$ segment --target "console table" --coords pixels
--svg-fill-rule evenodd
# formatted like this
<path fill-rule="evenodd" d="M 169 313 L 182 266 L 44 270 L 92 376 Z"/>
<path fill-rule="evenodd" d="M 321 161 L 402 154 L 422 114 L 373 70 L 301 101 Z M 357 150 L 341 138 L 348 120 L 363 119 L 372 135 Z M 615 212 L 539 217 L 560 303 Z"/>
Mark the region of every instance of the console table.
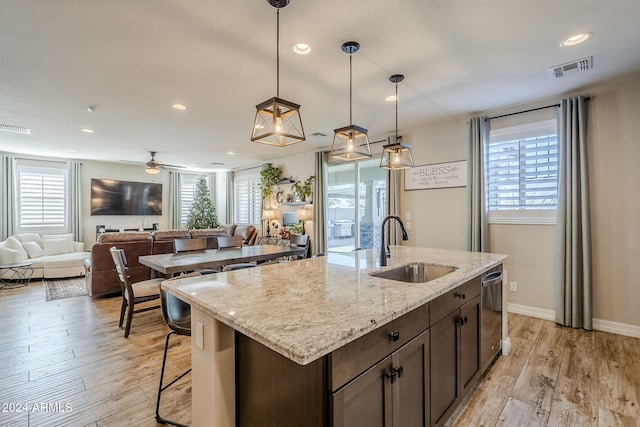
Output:
<path fill-rule="evenodd" d="M 4 274 L 0 274 L 0 289 L 9 289 L 19 287 L 27 286 L 31 279 L 33 274 L 32 262 L 28 261 L 18 263 L 1 265 L 0 266 L 0 272 L 9 271 L 8 277 L 4 278 Z"/>

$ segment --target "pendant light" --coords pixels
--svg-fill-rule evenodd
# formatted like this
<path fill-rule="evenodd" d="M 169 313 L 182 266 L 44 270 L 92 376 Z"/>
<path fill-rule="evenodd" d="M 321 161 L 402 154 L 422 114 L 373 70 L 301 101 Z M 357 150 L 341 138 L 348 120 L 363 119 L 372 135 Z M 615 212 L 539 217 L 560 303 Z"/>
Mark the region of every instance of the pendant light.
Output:
<path fill-rule="evenodd" d="M 305 137 L 299 110 L 300 106 L 292 102 L 279 98 L 279 9 L 288 5 L 290 0 L 266 0 L 270 5 L 276 8 L 277 14 L 277 41 L 276 45 L 277 79 L 277 85 L 276 96 L 256 105 L 257 110 L 252 131 L 251 141 L 276 146 L 285 146 L 304 141 Z"/>
<path fill-rule="evenodd" d="M 353 160 L 357 160 L 371 157 L 371 151 L 367 131 L 368 130 L 353 124 L 352 113 L 352 54 L 357 52 L 360 47 L 359 43 L 352 41 L 344 43 L 341 47 L 342 51 L 349 54 L 350 75 L 349 98 L 350 122 L 349 126 L 339 128 L 334 130 L 334 138 L 329 156 L 348 161 Z"/>
<path fill-rule="evenodd" d="M 398 170 L 411 168 L 414 167 L 410 144 L 403 143 L 398 135 L 398 83 L 404 79 L 404 76 L 400 74 L 396 74 L 389 77 L 390 82 L 395 83 L 395 88 L 396 92 L 395 97 L 395 109 L 396 113 L 395 120 L 395 141 L 391 144 L 384 145 L 380 165 L 381 168 L 392 170 Z"/>

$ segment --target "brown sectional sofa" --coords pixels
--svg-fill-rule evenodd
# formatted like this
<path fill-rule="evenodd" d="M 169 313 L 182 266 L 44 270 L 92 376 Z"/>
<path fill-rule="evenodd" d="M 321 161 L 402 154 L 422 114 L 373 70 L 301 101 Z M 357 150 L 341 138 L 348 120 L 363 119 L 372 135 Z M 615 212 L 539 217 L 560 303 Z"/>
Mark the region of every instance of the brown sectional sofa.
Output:
<path fill-rule="evenodd" d="M 126 232 L 104 233 L 98 237 L 98 241 L 92 245 L 89 258 L 86 259 L 84 264 L 86 272 L 85 276 L 87 291 L 93 298 L 121 293 L 120 284 L 113 260 L 109 251 L 114 246 L 120 249 L 124 249 L 127 259 L 132 282 L 142 281 L 157 276 L 156 272 L 138 262 L 139 256 L 174 252 L 174 240 L 186 238 L 207 238 L 207 248 L 213 249 L 217 248 L 217 235 L 241 235 L 245 245 L 253 245 L 257 237 L 257 230 L 253 225 L 239 226 L 233 225 L 225 225 L 215 229 L 193 230 L 174 230 L 147 232 L 130 231 Z"/>

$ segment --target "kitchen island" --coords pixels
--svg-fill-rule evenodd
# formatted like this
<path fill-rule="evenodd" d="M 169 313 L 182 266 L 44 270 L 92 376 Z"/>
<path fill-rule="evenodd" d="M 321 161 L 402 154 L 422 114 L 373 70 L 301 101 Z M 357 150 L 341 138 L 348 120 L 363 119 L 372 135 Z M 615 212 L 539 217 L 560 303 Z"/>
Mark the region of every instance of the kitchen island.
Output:
<path fill-rule="evenodd" d="M 398 246 L 392 246 L 387 267 L 378 268 L 378 251 L 373 249 L 344 254 L 332 254 L 328 256 L 162 283 L 164 288 L 190 304 L 192 308 L 192 391 L 193 425 L 235 426 L 236 420 L 236 404 L 242 408 L 242 393 L 236 393 L 236 363 L 245 363 L 247 354 L 240 354 L 236 344 L 249 342 L 261 349 L 254 354 L 269 352 L 269 357 L 280 358 L 296 370 L 319 370 L 326 386 L 336 390 L 343 385 L 334 378 L 326 379 L 326 371 L 339 364 L 331 358 L 338 350 L 360 342 L 374 331 L 404 319 L 426 317 L 424 330 L 429 326 L 428 303 L 499 265 L 506 259 L 505 255 Z M 388 270 L 414 262 L 420 262 L 455 267 L 455 271 L 426 283 L 410 283 L 376 277 L 369 273 Z M 318 410 L 324 413 L 333 407 L 326 396 L 326 390 L 320 390 L 318 407 L 302 411 Z M 322 415 L 317 425 L 330 425 L 330 415 Z M 503 327 L 503 350 L 507 339 L 505 326 Z M 262 393 L 275 392 L 267 384 Z M 249 365 L 264 362 L 248 360 Z M 238 416 L 242 421 L 242 410 L 238 410 Z M 294 390 L 292 396 L 299 394 Z"/>

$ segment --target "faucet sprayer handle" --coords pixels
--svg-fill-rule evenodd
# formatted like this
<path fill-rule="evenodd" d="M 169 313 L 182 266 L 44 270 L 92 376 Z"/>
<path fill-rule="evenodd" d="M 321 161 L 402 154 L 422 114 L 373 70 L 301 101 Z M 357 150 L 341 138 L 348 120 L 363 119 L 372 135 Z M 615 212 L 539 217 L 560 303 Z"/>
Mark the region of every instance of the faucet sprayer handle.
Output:
<path fill-rule="evenodd" d="M 386 258 L 390 258 L 391 256 L 389 245 L 386 245 L 385 254 Z"/>

